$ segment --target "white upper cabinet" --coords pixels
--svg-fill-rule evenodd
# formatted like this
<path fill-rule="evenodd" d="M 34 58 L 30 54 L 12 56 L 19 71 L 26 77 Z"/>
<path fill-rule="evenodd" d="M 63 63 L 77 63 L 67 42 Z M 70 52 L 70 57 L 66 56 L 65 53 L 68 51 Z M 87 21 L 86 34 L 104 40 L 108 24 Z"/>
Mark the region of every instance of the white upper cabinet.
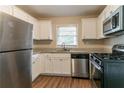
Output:
<path fill-rule="evenodd" d="M 30 23 L 33 24 L 33 31 L 32 29 L 33 35 L 33 39 L 35 39 L 39 40 L 40 39 L 39 32 L 39 24 L 37 19 L 31 16 L 17 7 L 13 7 L 13 15 L 18 18 L 25 21 Z"/>
<path fill-rule="evenodd" d="M 5 6 L 0 6 L 0 11 L 6 13 L 10 15 L 13 15 L 13 6 L 9 5 L 3 5 Z"/>
<path fill-rule="evenodd" d="M 97 18 L 83 18 L 82 21 L 82 39 L 97 39 Z"/>
<path fill-rule="evenodd" d="M 27 13 L 18 8 L 19 7 L 13 6 L 13 16 L 14 16 L 22 20 L 30 23 L 33 24 L 33 31 L 32 29 L 33 33 L 33 39 L 39 39 L 40 37 L 39 36 L 39 32 L 38 34 L 39 30 L 39 24 L 37 19 L 31 16 Z"/>
<path fill-rule="evenodd" d="M 103 33 L 103 22 L 105 18 L 104 17 L 104 11 L 98 16 L 97 21 L 97 38 L 100 39 L 105 38 L 104 34 Z"/>
<path fill-rule="evenodd" d="M 15 5 L 13 8 L 13 16 L 15 16 L 15 17 L 25 21 L 28 22 L 29 22 L 28 14 L 17 7 Z"/>
<path fill-rule="evenodd" d="M 52 24 L 50 20 L 40 20 L 40 22 L 35 18 L 31 16 L 30 15 L 19 8 L 15 6 L 11 6 L 7 5 L 8 6 L 0 6 L 0 11 L 1 11 L 8 14 L 13 16 L 17 18 L 30 23 L 33 24 L 33 39 L 38 40 L 52 40 Z"/>
<path fill-rule="evenodd" d="M 38 20 L 34 18 L 29 16 L 29 21 L 28 22 L 32 24 L 33 24 L 33 39 L 38 40 L 40 40 L 39 31 L 39 21 Z"/>
<path fill-rule="evenodd" d="M 109 17 L 112 13 L 111 9 L 112 11 L 111 7 L 112 9 L 111 5 L 109 5 L 105 7 L 104 11 L 104 15 L 105 19 Z"/>
<path fill-rule="evenodd" d="M 105 14 L 104 17 L 105 15 L 105 19 L 109 17 L 116 9 L 120 7 L 120 5 L 109 5 L 107 6 L 106 6 L 104 10 Z"/>
<path fill-rule="evenodd" d="M 38 20 L 34 20 L 33 23 L 33 39 L 36 40 L 40 40 L 41 36 L 40 38 L 39 29 L 39 24 Z"/>
<path fill-rule="evenodd" d="M 39 31 L 40 39 L 43 40 L 52 40 L 52 24 L 50 20 L 40 20 L 39 23 Z"/>
<path fill-rule="evenodd" d="M 122 5 L 111 5 L 112 9 L 111 7 L 112 10 L 111 11 L 113 12 Z"/>

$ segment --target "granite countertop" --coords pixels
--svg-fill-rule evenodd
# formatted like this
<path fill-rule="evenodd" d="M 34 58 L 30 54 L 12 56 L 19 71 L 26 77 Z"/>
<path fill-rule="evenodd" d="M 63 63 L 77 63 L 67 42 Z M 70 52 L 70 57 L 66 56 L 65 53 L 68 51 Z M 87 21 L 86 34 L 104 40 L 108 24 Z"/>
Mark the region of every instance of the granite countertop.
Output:
<path fill-rule="evenodd" d="M 34 54 L 39 53 L 111 53 L 112 52 L 111 49 L 107 48 L 84 48 L 76 49 L 72 49 L 69 51 L 65 51 L 56 49 L 48 48 L 43 48 L 39 49 L 33 49 L 33 52 Z"/>

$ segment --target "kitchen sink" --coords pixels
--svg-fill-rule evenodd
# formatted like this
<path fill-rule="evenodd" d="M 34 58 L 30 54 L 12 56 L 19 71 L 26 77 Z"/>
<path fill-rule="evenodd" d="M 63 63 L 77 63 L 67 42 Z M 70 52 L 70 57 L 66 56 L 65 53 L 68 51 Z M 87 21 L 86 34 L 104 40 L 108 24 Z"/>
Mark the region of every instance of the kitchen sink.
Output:
<path fill-rule="evenodd" d="M 57 50 L 53 50 L 56 52 L 70 52 L 70 49 L 55 49 Z"/>

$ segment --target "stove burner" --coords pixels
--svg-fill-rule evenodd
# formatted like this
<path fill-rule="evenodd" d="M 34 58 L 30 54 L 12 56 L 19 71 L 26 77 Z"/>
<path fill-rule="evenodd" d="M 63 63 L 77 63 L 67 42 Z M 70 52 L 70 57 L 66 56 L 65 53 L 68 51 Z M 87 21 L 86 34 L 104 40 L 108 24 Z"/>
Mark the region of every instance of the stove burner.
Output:
<path fill-rule="evenodd" d="M 95 53 L 95 55 L 97 58 L 110 60 L 124 60 L 124 55 L 116 54 L 103 53 L 97 54 L 99 53 Z"/>

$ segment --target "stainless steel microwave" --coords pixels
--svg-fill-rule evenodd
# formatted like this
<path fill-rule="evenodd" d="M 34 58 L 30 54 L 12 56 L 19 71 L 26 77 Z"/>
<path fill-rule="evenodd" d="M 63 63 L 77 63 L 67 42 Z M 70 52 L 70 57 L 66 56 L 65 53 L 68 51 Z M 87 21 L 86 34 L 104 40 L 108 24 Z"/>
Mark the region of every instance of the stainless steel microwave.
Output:
<path fill-rule="evenodd" d="M 112 13 L 113 14 L 109 16 L 103 23 L 103 31 L 104 35 L 110 35 L 117 34 L 118 35 L 122 33 L 120 32 L 124 32 L 124 6 L 120 6 L 116 11 Z"/>

